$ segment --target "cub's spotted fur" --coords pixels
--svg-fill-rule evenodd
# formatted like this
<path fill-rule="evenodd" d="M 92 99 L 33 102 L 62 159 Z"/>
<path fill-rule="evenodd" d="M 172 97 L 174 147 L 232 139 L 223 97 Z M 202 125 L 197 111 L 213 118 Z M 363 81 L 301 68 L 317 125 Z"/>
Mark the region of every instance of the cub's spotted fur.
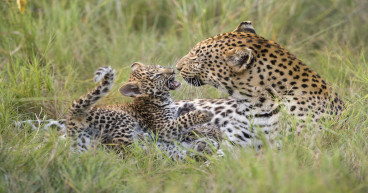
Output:
<path fill-rule="evenodd" d="M 344 108 L 344 102 L 320 76 L 287 50 L 275 42 L 266 39 L 256 34 L 250 22 L 243 22 L 232 32 L 220 34 L 197 43 L 176 65 L 181 75 L 186 81 L 195 86 L 209 84 L 230 95 L 230 99 L 202 100 L 194 100 L 189 102 L 195 105 L 197 110 L 202 109 L 211 110 L 215 115 L 210 123 L 220 126 L 223 133 L 233 142 L 245 146 L 252 145 L 259 129 L 269 138 L 274 138 L 275 132 L 285 128 L 280 127 L 281 114 L 279 109 L 284 106 L 289 114 L 296 117 L 300 122 L 295 129 L 298 134 L 305 126 L 304 122 L 311 118 L 312 125 L 322 128 L 319 120 L 334 117 L 339 118 Z M 177 102 L 179 106 L 189 101 Z M 292 130 L 292 126 L 288 125 L 286 131 Z"/>
<path fill-rule="evenodd" d="M 85 95 L 74 101 L 68 112 L 66 122 L 68 134 L 73 137 L 77 138 L 77 146 L 80 151 L 86 151 L 91 145 L 95 145 L 97 141 L 106 144 L 118 146 L 124 145 L 125 146 L 132 144 L 134 140 L 142 137 L 142 133 L 148 129 L 157 134 L 160 148 L 167 150 L 170 156 L 175 156 L 180 158 L 183 156 L 172 142 L 178 139 L 183 134 L 187 133 L 191 127 L 208 122 L 213 116 L 209 111 L 199 110 L 190 111 L 176 118 L 174 117 L 176 110 L 173 102 L 170 96 L 170 91 L 179 88 L 180 83 L 175 81 L 174 70 L 157 66 L 147 66 L 140 63 L 135 63 L 131 66 L 132 72 L 127 83 L 122 86 L 119 90 L 121 94 L 134 98 L 133 103 L 110 105 L 97 107 L 93 106 L 98 100 L 109 92 L 113 84 L 114 78 L 114 70 L 109 67 L 100 68 L 96 71 L 94 81 L 101 81 L 101 83 Z M 203 140 L 200 139 L 198 147 L 201 151 L 203 144 Z M 192 147 L 196 148 L 196 141 L 194 140 Z M 187 111 L 183 108 L 178 111 Z"/>

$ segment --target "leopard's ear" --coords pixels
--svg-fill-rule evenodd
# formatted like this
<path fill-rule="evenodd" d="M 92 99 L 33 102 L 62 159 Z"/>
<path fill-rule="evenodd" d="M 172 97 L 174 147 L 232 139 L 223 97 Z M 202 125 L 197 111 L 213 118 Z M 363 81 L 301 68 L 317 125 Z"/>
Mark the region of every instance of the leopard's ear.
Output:
<path fill-rule="evenodd" d="M 251 21 L 245 21 L 241 22 L 233 32 L 239 32 L 252 33 L 256 34 L 256 33 L 253 26 L 252 25 Z"/>
<path fill-rule="evenodd" d="M 139 68 L 144 66 L 145 65 L 139 62 L 136 62 L 132 64 L 131 67 L 132 71 L 134 71 L 138 69 Z"/>
<path fill-rule="evenodd" d="M 126 83 L 120 87 L 119 91 L 122 95 L 130 97 L 138 97 L 142 95 L 142 94 L 140 90 L 139 86 L 137 82 L 130 82 Z"/>
<path fill-rule="evenodd" d="M 254 62 L 254 58 L 252 50 L 248 48 L 241 47 L 237 47 L 227 52 L 225 56 L 225 59 L 227 63 L 231 67 L 234 72 L 239 73 L 243 72 L 246 70 L 251 68 Z"/>

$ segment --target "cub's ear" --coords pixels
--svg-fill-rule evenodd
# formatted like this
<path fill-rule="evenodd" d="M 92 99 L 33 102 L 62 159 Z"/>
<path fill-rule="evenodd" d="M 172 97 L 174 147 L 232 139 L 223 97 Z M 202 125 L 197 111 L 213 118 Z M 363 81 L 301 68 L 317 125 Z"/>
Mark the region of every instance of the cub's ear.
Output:
<path fill-rule="evenodd" d="M 129 82 L 127 83 L 126 83 L 120 87 L 119 91 L 122 95 L 132 97 L 137 97 L 142 95 L 142 94 L 139 87 L 137 82 Z"/>
<path fill-rule="evenodd" d="M 253 26 L 252 25 L 251 21 L 245 21 L 241 22 L 233 32 L 239 32 L 252 33 L 256 34 L 256 33 Z"/>
<path fill-rule="evenodd" d="M 144 66 L 145 65 L 139 62 L 136 62 L 132 64 L 131 67 L 132 71 L 134 71 L 138 69 L 139 68 Z"/>
<path fill-rule="evenodd" d="M 234 72 L 239 73 L 251 68 L 254 62 L 254 60 L 253 53 L 251 49 L 242 47 L 238 47 L 231 50 L 226 53 L 225 58 L 226 62 L 231 66 Z"/>

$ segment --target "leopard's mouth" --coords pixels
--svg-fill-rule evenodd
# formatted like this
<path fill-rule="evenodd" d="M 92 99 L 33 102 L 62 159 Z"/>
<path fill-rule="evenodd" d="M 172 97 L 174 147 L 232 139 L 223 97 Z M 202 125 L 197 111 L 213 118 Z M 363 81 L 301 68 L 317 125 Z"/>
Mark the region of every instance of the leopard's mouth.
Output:
<path fill-rule="evenodd" d="M 167 82 L 167 85 L 170 90 L 174 90 L 178 89 L 181 85 L 181 83 L 177 81 L 176 81 L 174 77 L 170 78 Z"/>
<path fill-rule="evenodd" d="M 194 86 L 198 87 L 206 84 L 200 79 L 196 76 L 193 77 L 189 78 L 184 78 L 185 81 Z"/>

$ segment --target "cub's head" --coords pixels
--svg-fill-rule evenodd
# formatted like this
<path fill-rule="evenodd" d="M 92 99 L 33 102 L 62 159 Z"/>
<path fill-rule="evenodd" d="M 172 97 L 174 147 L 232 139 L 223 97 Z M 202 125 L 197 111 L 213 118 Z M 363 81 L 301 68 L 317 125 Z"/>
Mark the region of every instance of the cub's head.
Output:
<path fill-rule="evenodd" d="M 121 94 L 126 96 L 133 97 L 161 96 L 167 95 L 171 90 L 175 90 L 180 87 L 180 83 L 175 80 L 175 72 L 172 68 L 167 68 L 156 65 L 145 65 L 141 63 L 136 62 L 131 65 L 132 72 L 131 73 L 128 82 L 121 86 L 119 90 Z"/>
<path fill-rule="evenodd" d="M 189 83 L 195 86 L 199 86 L 207 84 L 217 87 L 221 84 L 229 84 L 230 78 L 251 68 L 255 59 L 254 46 L 249 45 L 249 42 L 256 41 L 258 37 L 250 21 L 246 22 L 242 22 L 233 32 L 221 34 L 200 42 L 190 50 L 190 52 L 181 59 L 176 65 L 182 77 Z"/>

